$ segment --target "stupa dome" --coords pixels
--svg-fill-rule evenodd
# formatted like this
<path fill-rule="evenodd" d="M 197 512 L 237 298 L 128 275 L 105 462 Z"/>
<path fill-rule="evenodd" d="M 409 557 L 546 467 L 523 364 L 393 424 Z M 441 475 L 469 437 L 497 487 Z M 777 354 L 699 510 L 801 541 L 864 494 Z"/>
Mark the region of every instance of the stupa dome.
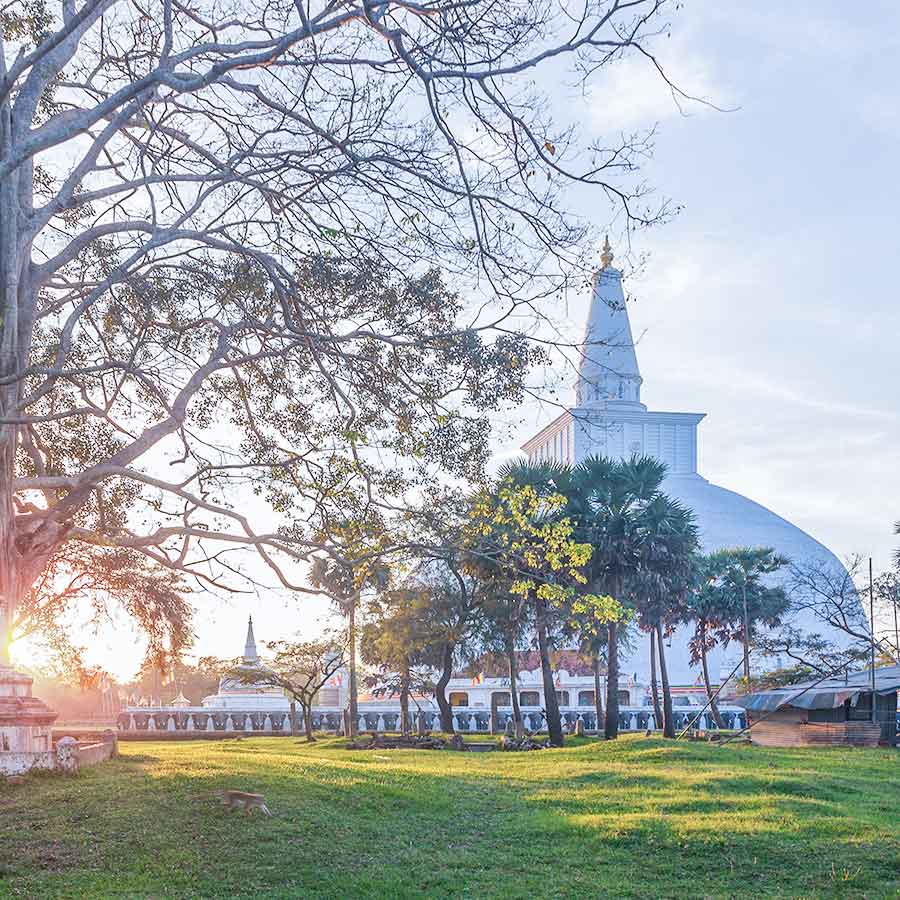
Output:
<path fill-rule="evenodd" d="M 697 472 L 697 427 L 706 415 L 701 413 L 649 411 L 641 398 L 642 383 L 622 285 L 622 273 L 611 265 L 613 257 L 607 241 L 602 258 L 603 265 L 595 274 L 592 299 L 575 387 L 576 404 L 524 444 L 522 449 L 533 460 L 556 460 L 573 466 L 591 454 L 623 459 L 636 455 L 649 455 L 665 462 L 669 474 L 663 490 L 695 512 L 704 552 L 743 546 L 768 546 L 798 564 L 812 564 L 829 571 L 838 579 L 848 578 L 845 568 L 830 550 L 795 525 L 753 500 L 709 482 Z M 666 657 L 672 685 L 689 686 L 697 682 L 700 668 L 690 665 L 689 627 L 679 628 L 667 643 Z M 650 670 L 648 641 L 641 635 L 632 654 L 621 659 L 621 675 L 647 684 Z M 851 643 L 847 635 L 813 619 L 812 615 L 793 611 L 787 617 L 791 625 L 807 633 L 816 633 L 842 647 Z M 733 645 L 726 649 L 716 648 L 710 655 L 711 675 L 715 681 L 726 676 L 741 656 L 741 647 Z M 786 573 L 771 577 L 773 585 L 785 579 Z M 768 668 L 778 667 L 778 659 L 769 661 Z"/>

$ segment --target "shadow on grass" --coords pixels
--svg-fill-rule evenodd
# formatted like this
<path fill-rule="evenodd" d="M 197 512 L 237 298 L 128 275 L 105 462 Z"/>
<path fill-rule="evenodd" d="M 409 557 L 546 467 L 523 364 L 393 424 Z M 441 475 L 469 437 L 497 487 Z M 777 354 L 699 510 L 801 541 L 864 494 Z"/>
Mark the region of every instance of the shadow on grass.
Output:
<path fill-rule="evenodd" d="M 522 754 L 452 754 L 442 751 L 344 751 L 334 742 L 301 743 L 277 742 L 154 747 L 67 779 L 43 780 L 33 794 L 0 800 L 0 866 L 10 887 L 30 896 L 61 896 L 51 874 L 64 870 L 73 896 L 153 896 L 452 897 L 744 895 L 786 894 L 883 896 L 899 886 L 891 852 L 898 849 L 897 821 L 858 807 L 856 794 L 844 794 L 805 775 L 753 770 L 764 758 L 728 756 L 649 740 Z M 264 793 L 273 818 L 227 813 L 210 794 L 221 787 Z"/>

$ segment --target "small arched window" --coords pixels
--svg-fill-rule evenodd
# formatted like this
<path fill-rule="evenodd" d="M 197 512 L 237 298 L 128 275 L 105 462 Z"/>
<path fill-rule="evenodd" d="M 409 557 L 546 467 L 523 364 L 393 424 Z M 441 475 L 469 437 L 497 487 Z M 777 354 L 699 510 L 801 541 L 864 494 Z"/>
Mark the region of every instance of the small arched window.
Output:
<path fill-rule="evenodd" d="M 538 691 L 521 691 L 519 701 L 522 706 L 540 706 L 540 696 Z"/>
<path fill-rule="evenodd" d="M 626 706 L 630 704 L 630 695 L 629 691 L 625 690 L 618 690 L 618 699 L 620 704 Z"/>
<path fill-rule="evenodd" d="M 593 690 L 581 690 L 578 695 L 578 706 L 595 706 L 595 694 Z"/>
<path fill-rule="evenodd" d="M 558 704 L 562 706 L 569 706 L 569 692 L 565 690 L 556 690 L 556 695 Z"/>
<path fill-rule="evenodd" d="M 469 698 L 467 692 L 451 692 L 449 696 L 449 702 L 452 707 L 465 707 L 469 706 Z"/>
<path fill-rule="evenodd" d="M 507 707 L 511 706 L 511 696 L 509 692 L 494 692 L 492 695 L 492 700 L 494 706 L 501 707 Z"/>

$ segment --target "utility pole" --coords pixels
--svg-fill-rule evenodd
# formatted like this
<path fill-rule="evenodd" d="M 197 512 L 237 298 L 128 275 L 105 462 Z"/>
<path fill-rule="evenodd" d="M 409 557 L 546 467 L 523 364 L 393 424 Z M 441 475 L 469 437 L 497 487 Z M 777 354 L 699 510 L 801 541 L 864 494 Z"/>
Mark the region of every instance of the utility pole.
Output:
<path fill-rule="evenodd" d="M 746 689 L 749 690 L 750 682 L 749 653 L 749 622 L 746 589 L 746 574 L 742 582 L 743 616 L 743 667 L 744 677 L 746 684 Z"/>
<path fill-rule="evenodd" d="M 895 630 L 895 657 L 900 664 L 900 628 L 898 628 L 898 606 L 900 606 L 900 598 L 893 596 L 893 610 Z"/>
<path fill-rule="evenodd" d="M 872 692 L 871 711 L 871 717 L 873 724 L 877 722 L 876 699 L 876 678 L 875 671 L 876 653 L 875 634 L 874 601 L 873 566 L 871 557 L 869 557 L 869 573 L 870 579 L 869 588 L 870 610 L 871 664 L 871 688 Z"/>

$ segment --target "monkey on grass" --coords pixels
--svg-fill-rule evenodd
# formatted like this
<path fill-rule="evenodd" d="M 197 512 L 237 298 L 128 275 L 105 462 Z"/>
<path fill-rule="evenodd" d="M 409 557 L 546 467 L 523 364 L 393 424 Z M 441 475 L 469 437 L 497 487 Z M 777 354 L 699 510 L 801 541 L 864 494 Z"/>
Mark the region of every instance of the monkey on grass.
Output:
<path fill-rule="evenodd" d="M 241 807 L 249 815 L 252 809 L 257 808 L 268 817 L 271 813 L 266 805 L 264 796 L 260 794 L 249 793 L 236 790 L 222 790 L 214 792 L 213 796 L 219 799 L 224 806 L 228 806 L 230 813 Z"/>

